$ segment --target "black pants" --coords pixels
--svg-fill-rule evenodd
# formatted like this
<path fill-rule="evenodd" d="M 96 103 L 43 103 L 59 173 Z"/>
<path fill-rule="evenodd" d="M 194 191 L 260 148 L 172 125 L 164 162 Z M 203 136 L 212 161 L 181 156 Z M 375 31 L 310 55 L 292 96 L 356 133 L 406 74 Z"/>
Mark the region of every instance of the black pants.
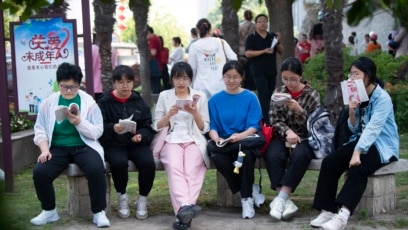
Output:
<path fill-rule="evenodd" d="M 252 197 L 252 186 L 254 182 L 254 165 L 258 154 L 258 150 L 246 150 L 242 152 L 246 154 L 243 158 L 243 162 L 242 166 L 239 170 L 239 175 L 233 172 L 235 167 L 233 163 L 237 158 L 238 151 L 224 153 L 210 152 L 212 160 L 217 169 L 224 177 L 227 181 L 232 193 L 234 194 L 241 191 L 241 197 L 244 198 Z"/>
<path fill-rule="evenodd" d="M 80 147 L 57 147 L 51 148 L 52 158 L 48 161 L 44 163 L 37 163 L 34 168 L 33 175 L 34 184 L 38 198 L 41 203 L 42 210 L 51 210 L 56 207 L 55 194 L 53 183 L 54 179 L 65 171 L 69 163 L 75 163 L 84 173 L 88 181 L 88 186 L 91 204 L 91 209 L 93 213 L 100 212 L 106 208 L 106 180 L 104 163 L 98 153 L 93 149 L 87 146 Z"/>
<path fill-rule="evenodd" d="M 151 93 L 154 94 L 158 94 L 160 93 L 161 83 L 160 84 L 161 80 L 161 76 L 160 75 L 158 76 L 152 76 L 150 77 Z"/>
<path fill-rule="evenodd" d="M 111 173 L 115 188 L 117 192 L 122 194 L 126 193 L 126 189 L 128 181 L 128 160 L 131 160 L 135 165 L 138 170 L 139 194 L 143 196 L 147 196 L 151 190 L 155 176 L 155 164 L 152 152 L 149 146 L 139 143 L 127 147 L 123 146 L 111 146 L 105 147 L 105 158 L 110 164 Z"/>
<path fill-rule="evenodd" d="M 170 77 L 168 68 L 167 64 L 163 64 L 163 67 L 161 73 L 161 79 L 163 83 L 163 90 L 171 89 L 172 88 L 172 84 L 170 82 Z"/>
<path fill-rule="evenodd" d="M 354 141 L 342 146 L 332 153 L 327 156 L 323 159 L 321 167 L 313 204 L 313 208 L 320 210 L 324 210 L 336 213 L 342 205 L 346 206 L 352 214 L 359 202 L 367 186 L 368 177 L 381 167 L 385 165 L 381 161 L 378 151 L 374 145 L 371 146 L 366 154 L 361 154 L 360 157 L 361 165 L 349 168 L 349 164 L 357 141 Z M 347 178 L 336 199 L 338 183 L 341 176 L 347 169 Z"/>
<path fill-rule="evenodd" d="M 270 110 L 271 97 L 275 88 L 276 82 L 276 75 L 255 75 L 257 76 L 253 76 L 258 96 L 259 101 L 261 106 L 263 119 L 264 122 L 269 123 L 269 108 Z"/>
<path fill-rule="evenodd" d="M 266 151 L 264 157 L 265 162 L 268 173 L 271 183 L 271 188 L 275 189 L 278 187 L 287 186 L 291 188 L 293 193 L 301 181 L 307 169 L 310 162 L 313 158 L 314 154 L 307 141 L 303 141 L 297 144 L 295 148 L 290 150 L 285 147 L 285 140 L 279 137 L 275 137 L 271 142 Z"/>

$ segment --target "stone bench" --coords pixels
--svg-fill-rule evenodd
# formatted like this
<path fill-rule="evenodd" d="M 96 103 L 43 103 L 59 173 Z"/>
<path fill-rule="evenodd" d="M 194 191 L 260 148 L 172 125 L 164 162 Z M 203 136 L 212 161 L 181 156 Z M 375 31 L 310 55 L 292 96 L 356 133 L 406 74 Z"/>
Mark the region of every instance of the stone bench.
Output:
<path fill-rule="evenodd" d="M 356 210 L 367 210 L 368 216 L 375 216 L 382 212 L 395 209 L 397 200 L 396 193 L 395 173 L 404 172 L 408 171 L 408 159 L 400 159 L 399 161 L 393 162 L 381 168 L 368 178 L 368 182 L 366 190 Z M 68 179 L 68 214 L 75 216 L 91 216 L 89 196 L 87 181 L 82 172 L 76 164 L 70 164 L 65 173 Z M 225 179 L 218 171 L 217 173 L 217 204 L 221 206 L 228 207 L 232 206 L 237 207 L 241 206 L 240 197 L 234 197 L 231 192 Z M 107 189 L 106 193 L 107 203 L 106 214 L 110 215 L 111 208 L 110 195 L 111 185 L 109 163 L 106 163 L 107 177 Z M 320 170 L 322 160 L 314 159 L 309 165 L 308 170 L 312 170 L 316 171 Z M 133 163 L 129 161 L 128 172 L 134 172 L 138 170 Z M 164 170 L 163 166 L 159 160 L 155 160 L 156 164 L 156 170 Z M 261 163 L 261 167 L 265 168 L 263 161 L 255 163 Z M 216 168 L 212 165 L 212 169 Z"/>
<path fill-rule="evenodd" d="M 383 212 L 395 209 L 397 201 L 395 174 L 401 172 L 408 172 L 408 159 L 401 159 L 391 163 L 377 170 L 373 175 L 368 178 L 367 186 L 358 206 L 357 205 L 356 211 L 363 210 L 367 211 L 368 216 L 375 216 Z M 230 206 L 239 207 L 241 204 L 239 197 L 234 197 L 231 192 L 225 179 L 221 176 L 217 174 L 217 196 L 218 205 L 223 206 Z M 320 171 L 322 159 L 313 159 L 309 165 L 308 170 Z M 261 164 L 261 168 L 266 168 L 262 160 Z"/>
<path fill-rule="evenodd" d="M 89 193 L 87 180 L 80 168 L 76 164 L 72 163 L 68 165 L 68 167 L 64 173 L 67 177 L 68 200 L 67 203 L 67 213 L 72 216 L 79 217 L 87 216 L 91 217 L 93 213 L 92 214 L 90 203 Z M 107 184 L 106 197 L 106 204 L 107 206 L 105 210 L 106 213 L 109 217 L 111 210 L 111 203 L 110 199 L 111 183 L 110 166 L 108 162 L 105 162 L 106 170 L 106 180 Z M 129 161 L 128 168 L 128 172 L 136 172 L 137 169 L 133 162 Z M 159 160 L 155 160 L 156 166 L 156 170 L 164 170 L 162 165 Z"/>

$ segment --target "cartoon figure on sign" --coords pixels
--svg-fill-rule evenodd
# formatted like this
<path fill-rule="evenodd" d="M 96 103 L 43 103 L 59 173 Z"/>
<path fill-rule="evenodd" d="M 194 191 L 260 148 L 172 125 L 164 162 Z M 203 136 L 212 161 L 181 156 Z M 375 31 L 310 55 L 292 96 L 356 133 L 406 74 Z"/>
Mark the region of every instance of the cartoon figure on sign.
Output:
<path fill-rule="evenodd" d="M 29 104 L 29 113 L 34 113 L 34 103 L 35 101 L 33 92 L 30 92 L 29 95 L 26 96 L 27 99 Z"/>

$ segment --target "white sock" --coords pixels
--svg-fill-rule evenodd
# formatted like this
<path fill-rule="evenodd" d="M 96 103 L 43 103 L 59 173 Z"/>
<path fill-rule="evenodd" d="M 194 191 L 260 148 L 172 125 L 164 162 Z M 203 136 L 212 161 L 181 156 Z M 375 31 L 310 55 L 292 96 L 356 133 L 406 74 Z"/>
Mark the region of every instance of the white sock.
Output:
<path fill-rule="evenodd" d="M 284 199 L 286 201 L 288 198 L 289 200 L 289 194 L 285 193 L 287 192 L 280 191 L 277 197 Z"/>
<path fill-rule="evenodd" d="M 139 197 L 138 199 L 142 200 L 147 201 L 147 196 L 138 195 L 140 196 Z"/>
<path fill-rule="evenodd" d="M 341 208 L 338 214 L 340 216 L 346 219 L 347 221 L 350 215 L 350 211 L 344 208 Z"/>

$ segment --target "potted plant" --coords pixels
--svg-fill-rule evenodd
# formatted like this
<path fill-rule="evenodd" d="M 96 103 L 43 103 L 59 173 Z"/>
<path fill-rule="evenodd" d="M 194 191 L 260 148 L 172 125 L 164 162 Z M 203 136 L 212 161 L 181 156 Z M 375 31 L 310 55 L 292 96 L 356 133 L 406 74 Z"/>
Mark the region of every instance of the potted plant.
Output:
<path fill-rule="evenodd" d="M 12 144 L 13 171 L 17 172 L 23 169 L 27 166 L 33 164 L 36 160 L 38 156 L 39 151 L 38 147 L 34 145 L 33 139 L 34 135 L 33 127 L 35 123 L 22 115 L 16 115 L 12 113 L 10 115 L 11 140 Z M 2 136 L 0 136 L 0 168 L 4 168 L 3 165 L 3 157 Z M 0 126 L 0 135 L 2 135 L 1 132 L 1 123 Z"/>

